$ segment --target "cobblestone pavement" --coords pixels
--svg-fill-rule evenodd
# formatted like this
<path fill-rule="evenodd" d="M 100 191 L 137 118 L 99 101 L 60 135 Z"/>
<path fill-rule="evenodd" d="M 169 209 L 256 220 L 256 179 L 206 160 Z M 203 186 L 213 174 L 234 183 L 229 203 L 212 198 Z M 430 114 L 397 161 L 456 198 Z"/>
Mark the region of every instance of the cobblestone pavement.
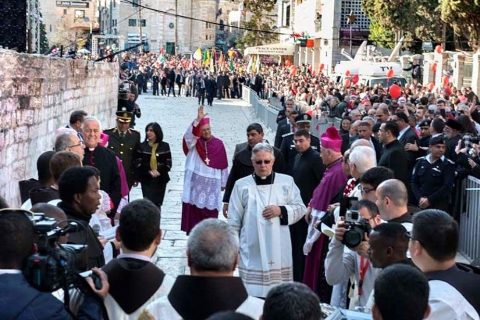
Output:
<path fill-rule="evenodd" d="M 171 180 L 168 184 L 162 209 L 161 226 L 163 233 L 162 241 L 153 260 L 156 261 L 157 265 L 168 274 L 172 276 L 188 273 L 185 254 L 187 238 L 186 234 L 180 230 L 181 216 L 181 198 L 183 187 L 185 156 L 182 149 L 182 138 L 186 129 L 196 116 L 198 107 L 196 99 L 189 97 L 164 97 L 152 96 L 150 92 L 139 96 L 138 103 L 142 110 L 142 117 L 137 120 L 136 129 L 141 132 L 143 141 L 145 134 L 144 130 L 147 123 L 155 121 L 161 125 L 164 135 L 164 140 L 170 144 L 172 154 L 173 164 L 170 174 Z M 213 107 L 205 107 L 212 121 L 212 133 L 224 141 L 230 166 L 233 153 L 236 144 L 245 141 L 246 137 L 245 131 L 252 118 L 252 109 L 245 101 L 233 99 L 214 100 Z M 141 188 L 137 187 L 131 191 L 131 200 L 142 198 Z"/>

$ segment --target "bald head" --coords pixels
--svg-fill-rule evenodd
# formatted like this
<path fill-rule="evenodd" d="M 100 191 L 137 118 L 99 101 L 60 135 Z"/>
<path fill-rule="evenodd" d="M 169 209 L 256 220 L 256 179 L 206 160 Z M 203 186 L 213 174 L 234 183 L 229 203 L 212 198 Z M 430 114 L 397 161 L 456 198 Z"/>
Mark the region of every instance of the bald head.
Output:
<path fill-rule="evenodd" d="M 399 207 L 402 206 L 407 206 L 408 200 L 408 195 L 407 190 L 403 182 L 397 179 L 390 179 L 383 182 L 378 186 L 377 191 L 379 195 L 383 198 L 388 196 L 392 201 L 394 205 Z"/>

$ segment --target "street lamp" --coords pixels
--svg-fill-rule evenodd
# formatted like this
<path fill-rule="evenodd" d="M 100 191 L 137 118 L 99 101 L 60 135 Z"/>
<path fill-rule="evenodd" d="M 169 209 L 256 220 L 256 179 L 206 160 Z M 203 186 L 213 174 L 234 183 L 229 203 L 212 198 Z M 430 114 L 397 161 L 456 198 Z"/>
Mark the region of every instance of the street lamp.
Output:
<path fill-rule="evenodd" d="M 350 52 L 350 56 L 354 56 L 352 54 L 352 26 L 356 21 L 357 17 L 354 15 L 353 10 L 351 10 L 349 15 L 347 15 L 347 23 L 349 26 L 350 42 L 349 40 Z"/>

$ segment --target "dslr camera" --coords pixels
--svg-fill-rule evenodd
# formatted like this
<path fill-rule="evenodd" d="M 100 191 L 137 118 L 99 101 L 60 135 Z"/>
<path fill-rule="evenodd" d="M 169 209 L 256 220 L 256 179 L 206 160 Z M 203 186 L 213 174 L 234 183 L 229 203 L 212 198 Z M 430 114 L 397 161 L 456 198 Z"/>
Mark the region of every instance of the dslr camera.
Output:
<path fill-rule="evenodd" d="M 369 223 L 366 219 L 362 218 L 359 213 L 357 204 L 358 200 L 356 197 L 344 197 L 341 202 L 340 207 L 340 216 L 345 218 L 345 227 L 347 230 L 344 234 L 342 243 L 351 249 L 359 245 L 363 241 L 365 233 L 370 233 L 371 227 Z"/>

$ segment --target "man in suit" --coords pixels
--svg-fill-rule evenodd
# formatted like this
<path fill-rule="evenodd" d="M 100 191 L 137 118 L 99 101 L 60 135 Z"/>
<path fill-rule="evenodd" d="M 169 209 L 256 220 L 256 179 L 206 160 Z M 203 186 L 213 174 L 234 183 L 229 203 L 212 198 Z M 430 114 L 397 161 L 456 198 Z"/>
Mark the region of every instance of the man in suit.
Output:
<path fill-rule="evenodd" d="M 325 170 L 325 166 L 320 157 L 319 150 L 314 150 L 311 145 L 311 141 L 312 136 L 307 129 L 298 129 L 294 135 L 294 143 L 297 153 L 294 159 L 294 163 L 292 169 L 292 176 L 296 185 L 298 186 L 303 202 L 307 206 L 312 197 L 313 191 L 321 181 Z M 300 282 L 303 280 L 303 274 L 305 266 L 305 256 L 303 252 L 303 246 L 306 240 L 308 225 L 305 219 L 301 219 L 290 227 L 290 232 L 292 245 L 293 267 L 293 280 Z"/>
<path fill-rule="evenodd" d="M 449 119 L 445 122 L 444 131 L 446 139 L 446 148 L 445 157 L 453 161 L 457 161 L 457 155 L 455 151 L 456 146 L 458 145 L 458 141 L 462 138 L 460 133 L 463 129 L 462 125 L 458 121 L 451 119 Z"/>
<path fill-rule="evenodd" d="M 292 122 L 298 113 L 295 109 L 295 104 L 293 99 L 289 98 L 286 102 L 285 107 L 285 112 L 286 118 L 278 122 L 274 145 L 276 148 L 280 148 L 282 142 L 283 136 L 284 135 L 294 131 L 293 130 L 294 125 Z M 292 112 L 295 112 L 294 116 L 292 116 Z"/>
<path fill-rule="evenodd" d="M 359 125 L 361 122 L 361 120 L 356 120 L 358 121 L 355 121 L 351 124 L 350 129 L 348 133 L 342 135 L 342 145 L 341 149 L 342 155 L 348 150 L 353 142 L 358 139 L 358 134 L 357 130 Z"/>
<path fill-rule="evenodd" d="M 407 165 L 408 161 L 408 156 L 402 144 L 398 140 L 397 138 L 399 134 L 399 128 L 397 123 L 393 121 L 388 121 L 381 124 L 379 131 L 379 141 L 385 146 L 381 157 L 378 163 L 378 166 L 383 166 L 391 169 L 394 173 L 395 178 L 403 182 L 408 189 L 410 187 L 411 173 Z"/>
<path fill-rule="evenodd" d="M 289 133 L 284 135 L 281 145 L 280 150 L 284 158 L 287 170 L 286 169 L 287 174 L 293 175 L 292 173 L 296 155 L 298 154 L 294 140 L 294 132 Z M 311 116 L 307 114 L 299 114 L 295 119 L 295 123 L 297 130 L 303 129 L 309 131 L 310 133 Z M 320 142 L 318 138 L 310 134 L 310 147 L 314 150 L 318 152 L 320 151 Z"/>
<path fill-rule="evenodd" d="M 172 92 L 174 97 L 176 97 L 175 90 L 175 82 L 176 76 L 175 72 L 173 68 L 172 68 L 168 71 L 167 76 L 168 91 L 167 96 L 170 96 L 170 92 Z"/>
<path fill-rule="evenodd" d="M 134 183 L 134 154 L 140 142 L 140 133 L 133 129 L 129 128 L 133 114 L 125 111 L 119 111 L 116 113 L 117 119 L 117 126 L 113 128 L 104 131 L 109 137 L 108 149 L 114 152 L 116 156 L 120 158 L 124 167 L 129 190 L 130 190 Z"/>
<path fill-rule="evenodd" d="M 372 126 L 370 122 L 366 121 L 361 121 L 358 126 L 357 130 L 358 136 L 358 138 L 367 140 L 374 149 L 376 154 L 377 161 L 379 160 L 382 152 L 382 146 L 380 142 L 373 136 Z"/>
<path fill-rule="evenodd" d="M 391 118 L 391 120 L 397 122 L 399 129 L 399 134 L 397 138 L 404 148 L 408 144 L 418 144 L 418 137 L 413 128 L 409 125 L 408 116 L 403 112 L 396 112 Z M 412 170 L 416 160 L 418 157 L 418 152 L 411 150 L 407 151 L 408 159 L 408 167 L 410 171 Z"/>

